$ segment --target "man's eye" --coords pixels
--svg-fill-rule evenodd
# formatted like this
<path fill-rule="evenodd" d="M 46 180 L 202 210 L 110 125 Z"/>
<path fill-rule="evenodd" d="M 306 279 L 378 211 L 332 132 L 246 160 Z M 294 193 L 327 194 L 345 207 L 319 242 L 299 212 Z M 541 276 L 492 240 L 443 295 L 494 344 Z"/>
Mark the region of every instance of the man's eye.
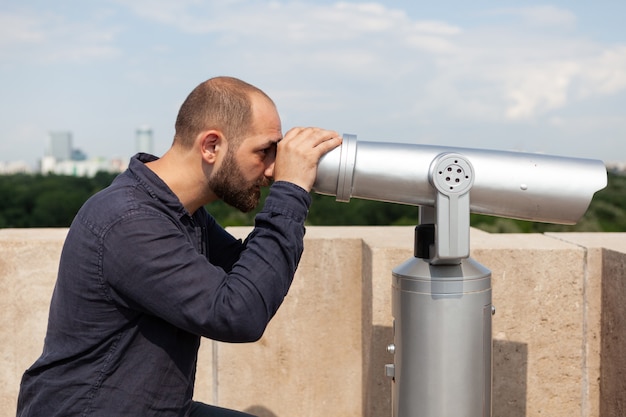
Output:
<path fill-rule="evenodd" d="M 261 149 L 261 152 L 265 158 L 266 157 L 272 155 L 274 155 L 276 151 L 276 147 L 275 145 L 265 148 Z"/>

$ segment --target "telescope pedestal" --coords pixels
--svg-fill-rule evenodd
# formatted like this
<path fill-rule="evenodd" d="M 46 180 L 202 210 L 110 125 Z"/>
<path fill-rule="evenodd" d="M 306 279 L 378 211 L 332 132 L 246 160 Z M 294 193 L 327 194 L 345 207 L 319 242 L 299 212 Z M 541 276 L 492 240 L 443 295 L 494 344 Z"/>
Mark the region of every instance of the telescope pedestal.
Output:
<path fill-rule="evenodd" d="M 392 395 L 393 417 L 491 417 L 492 345 L 491 318 L 492 314 L 491 293 L 491 272 L 472 258 L 462 260 L 458 265 L 432 265 L 424 259 L 413 258 L 393 269 L 392 305 L 394 320 L 394 343 L 388 348 L 394 355 L 394 365 L 388 365 L 387 372 L 392 378 Z"/>
<path fill-rule="evenodd" d="M 393 269 L 392 302 L 394 341 L 389 350 L 394 353 L 394 365 L 387 365 L 387 374 L 393 378 L 392 395 L 393 417 L 491 417 L 492 329 L 491 272 L 469 257 L 470 205 L 469 194 L 474 178 L 473 166 L 462 155 L 445 153 L 432 160 L 430 180 L 437 192 L 434 207 L 420 207 L 420 225 L 416 228 L 414 257 Z"/>

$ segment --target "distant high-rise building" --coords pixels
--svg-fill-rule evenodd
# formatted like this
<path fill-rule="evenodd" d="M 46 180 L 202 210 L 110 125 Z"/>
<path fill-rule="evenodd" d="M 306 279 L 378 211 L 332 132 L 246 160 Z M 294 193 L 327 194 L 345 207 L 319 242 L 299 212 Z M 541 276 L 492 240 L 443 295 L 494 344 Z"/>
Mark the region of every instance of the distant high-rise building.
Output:
<path fill-rule="evenodd" d="M 72 151 L 71 160 L 74 161 L 83 161 L 87 160 L 87 156 L 81 149 L 73 148 Z"/>
<path fill-rule="evenodd" d="M 136 129 L 135 144 L 136 152 L 142 152 L 152 154 L 154 153 L 153 144 L 153 132 L 151 128 L 147 126 L 143 126 Z"/>
<path fill-rule="evenodd" d="M 48 143 L 48 147 L 45 153 L 45 155 L 53 158 L 58 161 L 62 161 L 71 160 L 72 156 L 72 133 L 68 131 L 55 131 L 49 132 Z"/>

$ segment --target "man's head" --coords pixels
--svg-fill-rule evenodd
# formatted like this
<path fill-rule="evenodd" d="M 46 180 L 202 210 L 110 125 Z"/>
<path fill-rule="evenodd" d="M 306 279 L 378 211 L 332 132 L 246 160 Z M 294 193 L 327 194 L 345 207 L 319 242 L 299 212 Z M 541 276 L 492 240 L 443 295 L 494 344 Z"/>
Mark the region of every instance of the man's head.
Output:
<path fill-rule="evenodd" d="M 207 130 L 213 129 L 221 131 L 229 142 L 236 147 L 252 127 L 253 119 L 252 99 L 256 95 L 264 98 L 273 104 L 272 100 L 261 90 L 254 86 L 236 78 L 230 77 L 214 77 L 200 84 L 190 93 L 180 108 L 175 125 L 175 131 L 174 144 L 187 148 L 192 147 L 198 135 Z"/>
<path fill-rule="evenodd" d="M 217 77 L 209 80 L 201 84 L 193 90 L 182 105 L 177 118 L 174 146 L 194 152 L 196 148 L 202 153 L 206 184 L 208 191 L 228 204 L 246 213 L 257 206 L 260 196 L 260 187 L 269 185 L 272 176 L 277 142 L 282 138 L 280 119 L 273 102 L 267 95 L 257 88 L 238 79 L 227 77 Z"/>

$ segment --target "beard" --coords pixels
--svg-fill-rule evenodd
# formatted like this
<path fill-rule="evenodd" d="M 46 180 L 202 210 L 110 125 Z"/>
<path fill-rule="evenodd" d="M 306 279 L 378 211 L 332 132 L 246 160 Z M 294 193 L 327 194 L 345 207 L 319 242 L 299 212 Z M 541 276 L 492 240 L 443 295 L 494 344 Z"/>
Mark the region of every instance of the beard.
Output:
<path fill-rule="evenodd" d="M 208 185 L 217 196 L 227 204 L 239 210 L 244 213 L 248 213 L 257 207 L 261 194 L 261 187 L 265 187 L 270 185 L 269 179 L 264 176 L 252 182 L 246 180 L 239 166 L 236 162 L 234 156 L 234 152 L 229 150 L 220 169 L 213 173 L 208 180 Z"/>

